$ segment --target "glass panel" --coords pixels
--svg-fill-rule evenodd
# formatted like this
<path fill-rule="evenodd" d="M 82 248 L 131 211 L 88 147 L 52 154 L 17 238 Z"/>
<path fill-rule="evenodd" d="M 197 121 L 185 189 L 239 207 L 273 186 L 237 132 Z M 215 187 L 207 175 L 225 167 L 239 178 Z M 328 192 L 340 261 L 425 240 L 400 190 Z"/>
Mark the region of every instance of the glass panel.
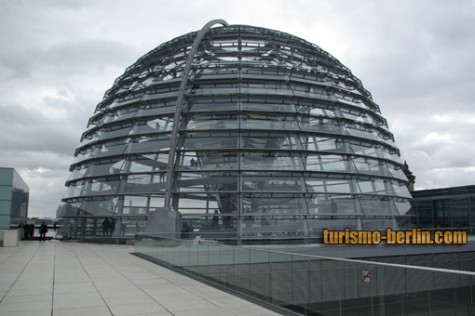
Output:
<path fill-rule="evenodd" d="M 28 186 L 23 180 L 18 173 L 14 170 L 13 173 L 12 183 L 13 187 L 17 190 L 20 190 L 25 192 L 29 192 L 29 188 Z"/>
<path fill-rule="evenodd" d="M 10 216 L 9 214 L 7 215 L 0 213 L 0 229 L 9 229 L 10 225 Z M 1 200 L 0 203 L 0 207 L 3 207 L 2 202 Z M 2 237 L 2 244 L 3 242 L 3 235 L 1 235 L 0 237 Z M 1 233 L 3 234 L 3 232 Z"/>
<path fill-rule="evenodd" d="M 305 158 L 306 166 L 306 170 L 319 171 L 351 171 L 348 165 L 348 160 L 344 157 L 333 155 L 310 155 Z"/>
<path fill-rule="evenodd" d="M 301 157 L 290 157 L 285 153 L 280 153 L 277 155 L 272 155 L 271 153 L 261 152 L 243 154 L 241 168 L 244 169 L 251 169 L 264 170 L 268 169 L 273 170 L 303 170 L 303 165 Z"/>
<path fill-rule="evenodd" d="M 309 192 L 314 192 L 337 193 L 351 193 L 355 191 L 351 189 L 354 185 L 352 180 L 323 180 L 313 179 L 306 177 L 306 184 L 308 188 Z"/>
<path fill-rule="evenodd" d="M 226 134 L 227 135 L 221 134 L 216 134 L 212 136 L 197 134 L 190 137 L 185 138 L 183 146 L 183 150 L 190 150 L 197 149 L 206 150 L 221 149 L 232 148 L 236 148 L 238 143 L 237 140 L 237 136 L 230 133 Z"/>
<path fill-rule="evenodd" d="M 469 227 L 469 207 L 468 207 L 470 199 L 468 198 L 452 198 L 450 202 L 451 206 L 452 227 L 459 228 L 465 228 Z"/>
<path fill-rule="evenodd" d="M 10 186 L 0 186 L 0 200 L 11 200 L 12 198 L 12 187 Z"/>
<path fill-rule="evenodd" d="M 1 214 L 10 216 L 11 212 L 11 201 L 0 201 L 0 209 L 2 212 Z"/>
<path fill-rule="evenodd" d="M 0 185 L 11 185 L 13 180 L 13 169 L 5 168 L 0 168 Z"/>
<path fill-rule="evenodd" d="M 228 103 L 227 104 L 228 100 L 222 100 L 224 101 L 213 103 L 201 103 L 193 102 L 189 111 L 189 113 L 206 112 L 206 113 L 215 111 L 218 112 L 224 112 L 233 111 L 237 110 L 237 102 L 233 103 Z"/>
<path fill-rule="evenodd" d="M 211 239 L 189 240 L 160 239 L 151 242 L 149 236 L 144 235 L 144 239 L 135 242 L 135 252 L 151 255 L 154 260 L 158 259 L 181 268 L 234 290 L 263 299 L 270 303 L 301 313 L 318 313 L 327 315 L 356 314 L 383 314 L 398 315 L 402 314 L 435 315 L 446 315 L 456 311 L 465 314 L 473 308 L 472 285 L 475 279 L 466 272 L 435 269 L 422 269 L 415 266 L 405 266 L 402 260 L 384 258 L 391 263 L 399 263 L 398 266 L 384 263 L 357 261 L 349 259 L 332 259 L 288 253 L 272 250 L 243 246 L 235 246 Z M 431 255 L 424 255 L 417 258 L 411 257 L 411 264 L 432 266 Z M 158 250 L 152 253 L 147 249 L 152 249 L 151 244 Z M 455 254 L 445 254 L 451 258 Z"/>
<path fill-rule="evenodd" d="M 302 176 L 297 174 L 296 175 L 284 174 L 273 174 L 259 173 L 242 173 L 242 191 L 245 192 L 250 191 L 254 192 L 259 191 L 271 191 L 276 192 L 280 191 L 289 192 L 289 191 L 296 192 L 305 192 L 304 182 L 302 180 Z"/>

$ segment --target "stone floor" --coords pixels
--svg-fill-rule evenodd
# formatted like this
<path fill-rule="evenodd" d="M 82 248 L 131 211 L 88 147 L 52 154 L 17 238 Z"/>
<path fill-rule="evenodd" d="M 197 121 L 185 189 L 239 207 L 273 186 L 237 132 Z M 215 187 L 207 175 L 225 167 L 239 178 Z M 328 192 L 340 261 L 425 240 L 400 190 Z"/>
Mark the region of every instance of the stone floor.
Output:
<path fill-rule="evenodd" d="M 128 245 L 92 244 L 52 240 L 47 242 L 31 241 L 21 241 L 18 247 L 10 247 L 0 248 L 0 315 L 17 316 L 22 315 L 47 316 L 58 316 L 89 315 L 93 316 L 126 315 L 154 316 L 175 315 L 257 315 L 279 315 L 269 310 L 204 284 L 132 255 L 133 247 Z"/>

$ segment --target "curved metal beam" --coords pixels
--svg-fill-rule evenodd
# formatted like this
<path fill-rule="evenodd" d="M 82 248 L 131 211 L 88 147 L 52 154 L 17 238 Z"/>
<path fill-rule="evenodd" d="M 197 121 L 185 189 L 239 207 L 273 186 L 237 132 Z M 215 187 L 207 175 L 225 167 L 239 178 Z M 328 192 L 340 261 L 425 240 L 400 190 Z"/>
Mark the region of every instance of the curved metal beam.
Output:
<path fill-rule="evenodd" d="M 186 87 L 189 80 L 191 66 L 198 47 L 206 33 L 208 32 L 210 28 L 216 24 L 220 24 L 224 26 L 228 26 L 228 23 L 222 19 L 216 19 L 208 22 L 198 33 L 195 38 L 186 61 L 185 69 L 184 69 L 176 103 L 176 108 L 173 121 L 173 125 L 170 142 L 169 154 L 166 177 L 165 207 L 171 208 L 172 191 L 174 182 L 173 175 L 173 170 L 176 160 L 176 145 L 178 134 L 179 124 L 179 120 L 181 116 L 182 106 L 186 91 Z"/>

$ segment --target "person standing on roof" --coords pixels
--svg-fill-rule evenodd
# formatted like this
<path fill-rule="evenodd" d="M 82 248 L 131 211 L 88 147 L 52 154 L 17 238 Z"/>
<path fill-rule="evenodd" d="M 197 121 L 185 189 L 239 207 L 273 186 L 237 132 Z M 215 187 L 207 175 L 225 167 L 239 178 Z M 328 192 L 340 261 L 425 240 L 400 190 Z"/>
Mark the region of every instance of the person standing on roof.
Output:
<path fill-rule="evenodd" d="M 39 228 L 39 233 L 40 235 L 39 240 L 41 241 L 45 241 L 46 239 L 46 234 L 48 231 L 48 227 L 45 223 L 44 220 Z"/>

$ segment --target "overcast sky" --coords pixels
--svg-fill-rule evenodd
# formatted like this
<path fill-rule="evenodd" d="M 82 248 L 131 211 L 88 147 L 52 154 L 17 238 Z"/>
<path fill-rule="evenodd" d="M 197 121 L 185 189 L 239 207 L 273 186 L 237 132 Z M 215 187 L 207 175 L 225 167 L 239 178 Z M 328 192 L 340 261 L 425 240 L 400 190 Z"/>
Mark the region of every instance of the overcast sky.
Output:
<path fill-rule="evenodd" d="M 360 78 L 387 119 L 402 154 L 416 176 L 416 189 L 424 189 L 475 184 L 475 0 L 448 1 L 398 0 L 377 1 L 269 0 L 210 1 L 110 0 L 34 0 L 26 1 L 0 0 L 0 166 L 15 168 L 30 187 L 29 216 L 55 217 L 56 210 L 66 189 L 64 183 L 68 177 L 74 151 L 96 105 L 113 82 L 124 70 L 141 56 L 163 42 L 185 33 L 199 29 L 211 19 L 222 18 L 230 24 L 246 24 L 271 28 L 290 33 L 316 44 L 337 58 Z"/>

